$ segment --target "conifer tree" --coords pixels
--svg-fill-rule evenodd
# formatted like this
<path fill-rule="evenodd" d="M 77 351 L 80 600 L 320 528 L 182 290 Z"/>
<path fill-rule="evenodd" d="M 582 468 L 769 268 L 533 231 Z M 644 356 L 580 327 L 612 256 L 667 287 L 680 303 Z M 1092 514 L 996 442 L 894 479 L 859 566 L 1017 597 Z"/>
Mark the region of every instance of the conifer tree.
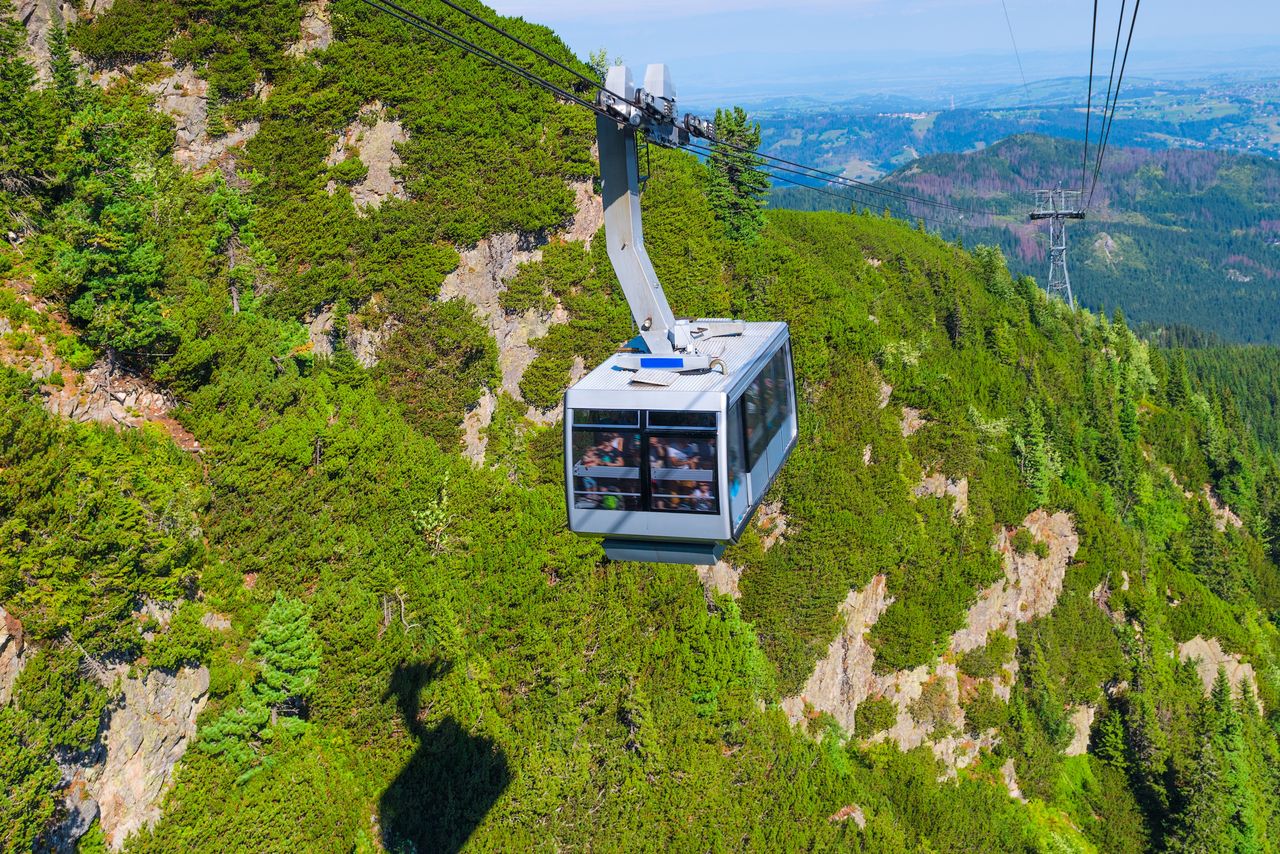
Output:
<path fill-rule="evenodd" d="M 758 169 L 764 161 L 754 152 L 759 148 L 761 135 L 760 124 L 749 122 L 746 111 L 740 107 L 717 110 L 715 121 L 717 142 L 713 142 L 710 159 L 711 175 L 708 200 L 717 218 L 723 225 L 730 240 L 737 242 L 751 242 L 764 226 L 763 201 L 769 186 L 768 177 Z"/>
<path fill-rule="evenodd" d="M 77 69 L 70 53 L 65 27 L 58 23 L 52 27 L 49 37 L 51 72 L 56 90 L 64 108 L 74 109 L 77 101 Z"/>
<path fill-rule="evenodd" d="M 1179 815 L 1169 847 L 1170 851 L 1180 854 L 1207 854 L 1221 852 L 1252 854 L 1263 851 L 1258 832 L 1256 802 L 1250 783 L 1245 751 L 1243 721 L 1232 699 L 1232 690 L 1224 670 L 1220 669 L 1211 693 L 1204 706 L 1201 717 L 1201 745 L 1190 780 L 1189 790 L 1184 795 L 1186 805 Z"/>
<path fill-rule="evenodd" d="M 294 714 L 301 712 L 314 690 L 320 662 L 319 640 L 310 625 L 309 609 L 302 601 L 287 598 L 277 591 L 276 598 L 261 625 L 258 636 L 250 646 L 250 652 L 260 660 L 260 680 L 254 687 L 255 692 L 272 711 Z"/>
<path fill-rule="evenodd" d="M 1019 462 L 1024 478 L 1038 505 L 1043 505 L 1047 502 L 1051 471 L 1044 419 L 1038 406 L 1034 400 L 1028 400 L 1024 414 L 1024 428 L 1015 439 L 1015 444 L 1019 454 Z"/>

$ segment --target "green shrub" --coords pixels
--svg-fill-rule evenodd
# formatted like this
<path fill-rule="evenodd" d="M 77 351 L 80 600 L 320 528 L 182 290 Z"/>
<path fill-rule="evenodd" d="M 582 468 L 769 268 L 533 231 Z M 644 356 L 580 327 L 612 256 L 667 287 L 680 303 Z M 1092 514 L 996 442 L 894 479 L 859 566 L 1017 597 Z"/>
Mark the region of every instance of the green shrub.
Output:
<path fill-rule="evenodd" d="M 152 667 L 167 670 L 173 670 L 186 666 L 195 666 L 207 662 L 216 638 L 212 630 L 202 624 L 203 609 L 193 601 L 182 604 L 166 629 L 158 634 L 147 647 L 144 653 Z"/>
<path fill-rule="evenodd" d="M 1000 672 L 1003 665 L 1011 659 L 1016 648 L 1016 642 L 1009 636 L 1001 632 L 994 632 L 988 635 L 987 645 L 966 652 L 960 657 L 958 668 L 964 674 L 974 678 L 990 679 Z"/>
<path fill-rule="evenodd" d="M 1006 703 L 994 694 L 992 685 L 986 681 L 979 683 L 975 694 L 961 705 L 965 714 L 965 731 L 975 737 L 990 729 L 998 729 L 1006 723 L 1008 716 L 1008 708 Z"/>
<path fill-rule="evenodd" d="M 890 728 L 895 724 L 897 717 L 897 707 L 891 700 L 878 696 L 866 699 L 858 706 L 855 712 L 855 734 L 864 738 L 869 737 Z"/>
<path fill-rule="evenodd" d="M 409 319 L 390 341 L 375 374 L 400 404 L 409 420 L 444 446 L 452 448 L 460 437 L 463 412 L 480 398 L 485 389 L 497 386 L 500 382 L 496 342 L 476 317 L 470 304 L 462 299 L 429 304 L 417 317 Z"/>
<path fill-rule="evenodd" d="M 118 0 L 108 11 L 95 16 L 90 22 L 74 26 L 70 33 L 70 43 L 89 59 L 101 64 L 118 64 L 136 61 L 159 55 L 176 23 L 177 9 L 170 0 Z"/>
<path fill-rule="evenodd" d="M 14 685 L 15 705 L 33 721 L 41 740 L 55 746 L 82 751 L 95 740 L 108 697 L 106 691 L 95 682 L 80 675 L 83 657 L 71 644 L 40 649 L 25 665 Z"/>
<path fill-rule="evenodd" d="M 350 186 L 363 181 L 367 176 L 369 171 L 368 167 L 361 159 L 356 152 L 329 169 L 329 178 L 337 183 Z"/>
<path fill-rule="evenodd" d="M 1025 528 L 1019 528 L 1012 537 L 1011 544 L 1012 548 L 1019 554 L 1027 554 L 1033 551 L 1036 542 L 1031 532 Z"/>
<path fill-rule="evenodd" d="M 247 50 L 242 48 L 216 56 L 209 62 L 208 75 L 211 89 L 215 88 L 224 97 L 235 99 L 245 96 L 254 85 L 257 79 L 257 74 Z"/>

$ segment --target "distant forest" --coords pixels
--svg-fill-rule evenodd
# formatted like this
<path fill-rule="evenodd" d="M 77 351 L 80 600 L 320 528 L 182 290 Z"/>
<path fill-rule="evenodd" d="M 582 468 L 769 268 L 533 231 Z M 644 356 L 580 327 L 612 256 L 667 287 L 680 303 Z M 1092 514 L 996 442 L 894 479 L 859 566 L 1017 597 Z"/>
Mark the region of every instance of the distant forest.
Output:
<path fill-rule="evenodd" d="M 1120 307 L 1131 320 L 1159 324 L 1188 323 L 1235 343 L 1280 344 L 1280 163 L 1261 157 L 1204 151 L 1129 149 L 1112 145 L 1087 220 L 1069 225 L 1069 261 L 1076 298 L 1086 306 L 1104 311 Z M 1043 279 L 1047 273 L 1047 230 L 1025 220 L 1032 188 L 1079 185 L 1082 153 L 1079 142 L 1023 134 L 977 153 L 927 156 L 881 180 L 883 185 L 928 198 L 945 199 L 991 214 L 970 218 L 964 227 L 931 224 L 931 228 L 966 244 L 1000 245 L 1016 272 Z M 802 210 L 848 209 L 853 206 L 876 207 L 876 196 L 866 192 L 849 201 L 812 190 L 779 188 L 771 194 L 771 206 Z M 935 214 L 928 207 L 911 205 L 895 210 L 898 215 Z"/>

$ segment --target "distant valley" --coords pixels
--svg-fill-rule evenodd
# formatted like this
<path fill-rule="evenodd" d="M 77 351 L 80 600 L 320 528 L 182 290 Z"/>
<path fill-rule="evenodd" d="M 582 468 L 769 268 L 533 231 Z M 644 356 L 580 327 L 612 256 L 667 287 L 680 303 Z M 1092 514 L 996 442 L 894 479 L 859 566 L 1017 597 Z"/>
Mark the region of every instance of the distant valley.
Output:
<path fill-rule="evenodd" d="M 925 155 L 980 150 L 1010 136 L 1030 132 L 1076 140 L 1084 138 L 1085 94 L 1083 81 L 1071 78 L 1033 83 L 1028 87 L 987 94 L 939 109 L 933 104 L 891 100 L 835 107 L 779 106 L 755 111 L 762 126 L 762 146 L 768 153 L 837 170 L 860 180 L 873 180 Z M 1280 79 L 1243 79 L 1176 83 L 1141 80 L 1127 84 L 1112 128 L 1111 145 L 1151 148 L 1215 149 L 1280 157 Z M 1100 102 L 1105 96 L 1105 79 L 1102 91 L 1094 91 L 1095 116 L 1101 114 Z"/>
<path fill-rule="evenodd" d="M 1156 324 L 1185 323 L 1216 333 L 1231 342 L 1280 344 L 1280 162 L 1269 158 L 1218 151 L 1157 150 L 1111 146 L 1088 220 L 1070 225 L 1069 263 L 1077 299 L 1094 309 L 1122 308 L 1131 321 Z M 983 213 L 941 230 L 970 246 L 982 243 L 1000 245 L 1014 271 L 1045 279 L 1047 230 L 1027 221 L 1031 189 L 1080 185 L 1081 143 L 1030 134 L 1016 136 L 974 153 L 929 155 L 884 177 L 879 183 L 917 196 L 951 201 Z M 843 199 L 803 189 L 779 189 L 772 198 L 773 206 L 812 210 L 848 208 Z M 912 206 L 910 213 L 931 214 L 924 206 Z M 875 197 L 866 193 L 866 206 L 876 207 Z"/>

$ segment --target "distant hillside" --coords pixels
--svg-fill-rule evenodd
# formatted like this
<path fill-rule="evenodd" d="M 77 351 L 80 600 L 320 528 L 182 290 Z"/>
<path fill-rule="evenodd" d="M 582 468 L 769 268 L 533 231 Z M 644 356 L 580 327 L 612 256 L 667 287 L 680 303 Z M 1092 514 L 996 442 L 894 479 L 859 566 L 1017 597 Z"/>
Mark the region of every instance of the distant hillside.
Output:
<path fill-rule="evenodd" d="M 1075 78 L 1038 81 L 1001 92 L 984 92 L 949 105 L 885 99 L 879 103 L 865 99 L 840 105 L 799 101 L 793 104 L 768 103 L 753 112 L 761 122 L 763 146 L 768 152 L 828 168 L 840 169 L 855 177 L 879 177 L 923 155 L 975 151 L 1022 132 L 1081 140 L 1084 129 L 1085 80 Z M 1111 145 L 1159 149 L 1211 149 L 1280 157 L 1280 79 L 1242 79 L 1172 84 L 1125 78 L 1125 96 L 1118 108 L 1110 137 Z"/>
<path fill-rule="evenodd" d="M 1280 344 L 1280 163 L 1261 157 L 1220 152 L 1173 150 L 1154 151 L 1111 146 L 1088 220 L 1070 225 L 1069 263 L 1078 300 L 1093 308 L 1122 308 L 1129 319 L 1161 324 L 1186 323 L 1217 333 L 1229 341 Z M 996 216 L 976 219 L 977 226 L 951 231 L 967 245 L 994 244 L 1002 247 L 1015 271 L 1045 278 L 1047 230 L 1025 220 L 1032 188 L 1079 185 L 1082 150 L 1079 143 L 1037 135 L 1019 135 L 977 153 L 926 156 L 883 179 L 883 184 L 924 197 L 953 200 L 970 207 L 996 211 Z M 802 209 L 831 209 L 840 200 L 796 190 L 776 195 L 774 205 Z"/>

